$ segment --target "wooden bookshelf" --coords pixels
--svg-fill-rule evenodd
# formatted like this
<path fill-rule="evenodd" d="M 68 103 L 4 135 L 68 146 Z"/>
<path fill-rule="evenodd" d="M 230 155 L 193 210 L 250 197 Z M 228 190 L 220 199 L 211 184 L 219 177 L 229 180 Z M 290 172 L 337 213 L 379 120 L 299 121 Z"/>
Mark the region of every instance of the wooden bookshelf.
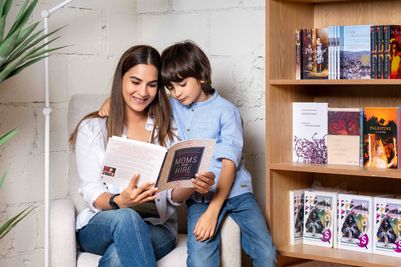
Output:
<path fill-rule="evenodd" d="M 341 1 L 319 0 L 266 0 L 266 7 L 266 172 L 266 213 L 274 243 L 278 249 L 280 266 L 307 259 L 358 266 L 401 266 L 401 259 L 376 255 L 303 245 L 289 246 L 289 190 L 308 188 L 315 181 L 326 187 L 335 187 L 370 193 L 401 193 L 401 170 L 368 169 L 360 167 L 340 165 L 317 165 L 298 164 L 292 162 L 292 102 L 326 102 L 332 107 L 401 106 L 401 80 L 295 80 L 295 30 L 302 28 L 321 28 L 331 25 L 384 24 L 401 24 L 401 1 L 384 0 L 366 1 L 345 0 Z"/>

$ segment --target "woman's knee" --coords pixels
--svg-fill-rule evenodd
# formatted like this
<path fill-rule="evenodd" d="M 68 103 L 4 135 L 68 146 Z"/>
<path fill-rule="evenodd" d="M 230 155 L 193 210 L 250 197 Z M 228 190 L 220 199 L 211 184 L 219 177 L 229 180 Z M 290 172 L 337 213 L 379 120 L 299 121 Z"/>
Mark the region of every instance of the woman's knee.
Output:
<path fill-rule="evenodd" d="M 115 211 L 114 217 L 115 226 L 118 227 L 122 227 L 126 229 L 128 229 L 125 227 L 131 227 L 135 226 L 136 227 L 144 227 L 147 225 L 146 224 L 141 217 L 137 212 L 129 208 L 124 208 Z"/>

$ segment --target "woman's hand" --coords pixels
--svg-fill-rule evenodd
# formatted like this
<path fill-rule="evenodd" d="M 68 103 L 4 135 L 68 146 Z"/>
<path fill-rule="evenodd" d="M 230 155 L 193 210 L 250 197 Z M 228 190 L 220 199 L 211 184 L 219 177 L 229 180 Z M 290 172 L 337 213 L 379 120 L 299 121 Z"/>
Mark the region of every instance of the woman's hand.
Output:
<path fill-rule="evenodd" d="M 204 173 L 199 173 L 195 174 L 195 179 L 191 179 L 193 186 L 194 184 L 195 190 L 195 191 L 203 194 L 207 193 L 210 191 L 212 187 L 215 183 L 215 177 L 214 173 L 210 172 L 202 172 Z"/>
<path fill-rule="evenodd" d="M 139 179 L 139 174 L 134 174 L 128 187 L 123 190 L 120 195 L 115 198 L 115 201 L 120 208 L 124 208 L 133 207 L 140 204 L 149 201 L 153 201 L 156 197 L 155 193 L 159 188 L 153 187 L 154 183 L 145 183 L 137 188 L 137 183 Z"/>
<path fill-rule="evenodd" d="M 106 117 L 109 116 L 110 106 L 110 101 L 111 103 L 109 96 L 104 102 L 98 112 L 98 116 L 102 117 Z"/>

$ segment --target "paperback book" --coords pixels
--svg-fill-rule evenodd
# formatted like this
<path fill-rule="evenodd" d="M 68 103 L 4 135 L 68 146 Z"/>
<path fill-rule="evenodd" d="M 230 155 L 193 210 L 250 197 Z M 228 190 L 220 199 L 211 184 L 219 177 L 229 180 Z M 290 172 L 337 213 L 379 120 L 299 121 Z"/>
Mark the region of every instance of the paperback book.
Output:
<path fill-rule="evenodd" d="M 327 164 L 327 117 L 328 103 L 300 102 L 295 102 L 293 105 L 293 162 L 310 163 Z"/>
<path fill-rule="evenodd" d="M 157 188 L 161 191 L 178 187 L 193 187 L 191 178 L 194 178 L 196 173 L 207 171 L 215 146 L 215 139 L 196 139 L 178 142 L 168 148 L 157 145 L 114 136 L 109 139 L 107 146 L 103 163 L 101 179 L 105 182 L 116 185 L 121 189 L 126 188 L 129 184 L 134 173 L 140 174 L 138 185 L 148 182 L 154 183 Z"/>
<path fill-rule="evenodd" d="M 363 165 L 367 167 L 386 168 L 397 168 L 398 164 L 398 155 L 397 151 L 398 143 L 398 108 L 392 107 L 366 107 L 364 110 L 363 135 Z"/>
<path fill-rule="evenodd" d="M 376 197 L 374 200 L 375 214 L 374 235 L 375 235 L 373 247 L 373 253 L 391 256 L 401 257 L 401 199 L 382 198 Z"/>
<path fill-rule="evenodd" d="M 320 191 L 311 191 L 305 190 L 304 211 L 304 225 L 303 242 L 304 244 L 315 245 L 326 247 L 333 247 L 333 243 L 336 238 L 337 197 L 337 193 Z"/>
<path fill-rule="evenodd" d="M 372 253 L 373 233 L 373 224 L 374 226 L 373 217 L 373 198 L 368 196 L 344 194 L 339 194 L 339 229 L 338 248 L 362 252 Z"/>
<path fill-rule="evenodd" d="M 390 38 L 389 42 L 390 46 L 390 79 L 401 79 L 401 25 L 391 25 L 390 28 L 390 34 L 389 38 Z"/>
<path fill-rule="evenodd" d="M 295 244 L 302 243 L 303 237 L 304 215 L 304 190 L 293 190 L 289 192 L 290 200 L 290 208 L 289 212 L 290 220 L 290 244 L 294 245 Z"/>

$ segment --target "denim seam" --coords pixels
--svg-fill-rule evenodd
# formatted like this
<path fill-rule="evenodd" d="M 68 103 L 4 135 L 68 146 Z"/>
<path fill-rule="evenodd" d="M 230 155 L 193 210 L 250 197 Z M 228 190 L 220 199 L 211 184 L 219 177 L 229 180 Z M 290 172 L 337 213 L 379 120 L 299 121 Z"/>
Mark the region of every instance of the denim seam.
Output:
<path fill-rule="evenodd" d="M 142 255 L 145 255 L 145 250 L 142 243 L 142 238 L 141 240 L 142 235 L 140 233 L 138 225 L 135 222 L 134 214 L 132 212 L 131 214 L 132 220 L 133 220 L 136 233 L 137 233 L 139 246 L 141 251 Z M 146 266 L 147 264 L 148 266 L 147 257 L 144 257 L 145 262 Z"/>

